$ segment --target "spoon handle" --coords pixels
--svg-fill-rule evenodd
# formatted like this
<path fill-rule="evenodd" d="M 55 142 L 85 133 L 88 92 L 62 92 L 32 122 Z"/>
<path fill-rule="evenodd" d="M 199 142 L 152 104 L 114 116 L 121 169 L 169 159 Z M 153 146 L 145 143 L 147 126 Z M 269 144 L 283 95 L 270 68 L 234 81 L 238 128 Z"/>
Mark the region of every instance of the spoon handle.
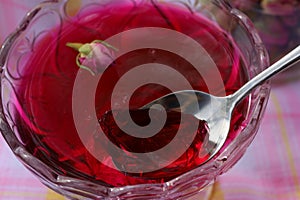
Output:
<path fill-rule="evenodd" d="M 256 87 L 275 75 L 290 67 L 294 64 L 298 62 L 300 59 L 300 45 L 294 49 L 286 55 L 269 67 L 260 73 L 252 79 L 249 81 L 233 94 L 232 95 L 232 100 L 237 103 L 251 92 Z"/>

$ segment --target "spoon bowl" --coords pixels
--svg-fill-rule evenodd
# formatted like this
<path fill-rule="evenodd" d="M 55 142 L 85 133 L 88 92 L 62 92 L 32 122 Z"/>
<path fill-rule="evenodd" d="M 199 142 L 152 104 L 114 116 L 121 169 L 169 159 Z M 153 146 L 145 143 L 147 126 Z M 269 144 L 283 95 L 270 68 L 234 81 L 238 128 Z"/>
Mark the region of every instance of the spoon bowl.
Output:
<path fill-rule="evenodd" d="M 165 95 L 143 106 L 142 109 L 157 108 L 157 105 L 163 106 L 167 111 L 177 111 L 192 115 L 199 120 L 205 120 L 209 128 L 208 135 L 208 139 L 204 142 L 201 151 L 200 149 L 201 154 L 209 155 L 207 161 L 211 159 L 223 146 L 227 138 L 229 131 L 232 113 L 236 105 L 254 89 L 268 79 L 297 63 L 300 59 L 300 45 L 285 56 L 265 70 L 263 71 L 248 82 L 233 94 L 223 97 L 218 97 L 204 92 L 192 90 L 184 90 Z"/>

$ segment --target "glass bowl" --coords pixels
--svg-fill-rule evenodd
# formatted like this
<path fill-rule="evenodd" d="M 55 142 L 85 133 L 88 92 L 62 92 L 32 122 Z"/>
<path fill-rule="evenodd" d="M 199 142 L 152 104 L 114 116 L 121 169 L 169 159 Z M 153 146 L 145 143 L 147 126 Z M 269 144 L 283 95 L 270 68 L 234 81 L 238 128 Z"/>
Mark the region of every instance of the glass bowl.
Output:
<path fill-rule="evenodd" d="M 164 112 L 159 109 L 149 115 L 139 108 L 146 103 L 168 93 L 185 89 L 201 90 L 222 96 L 230 94 L 269 65 L 268 55 L 251 21 L 239 11 L 231 7 L 227 1 L 214 0 L 210 1 L 150 0 L 60 0 L 41 3 L 28 13 L 15 32 L 10 35 L 3 45 L 0 53 L 1 79 L 1 132 L 17 158 L 47 186 L 71 199 L 185 199 L 201 192 L 199 199 L 206 199 L 209 186 L 220 175 L 228 170 L 240 159 L 255 136 L 262 118 L 269 95 L 270 88 L 268 83 L 259 86 L 244 100 L 235 109 L 229 135 L 225 144 L 217 155 L 206 163 L 199 151 L 206 129 L 197 121 L 196 133 L 191 140 L 186 139 L 191 126 L 190 115 L 178 121 L 178 112 Z M 149 118 L 155 122 L 163 122 L 163 128 L 153 133 L 153 127 L 139 132 L 147 135 L 134 135 L 132 131 L 125 131 L 119 127 L 152 127 Z M 186 135 L 174 136 L 170 130 L 183 130 Z M 130 107 L 130 117 L 121 115 Z M 167 116 L 165 125 L 160 116 Z M 131 117 L 135 125 L 130 124 Z"/>

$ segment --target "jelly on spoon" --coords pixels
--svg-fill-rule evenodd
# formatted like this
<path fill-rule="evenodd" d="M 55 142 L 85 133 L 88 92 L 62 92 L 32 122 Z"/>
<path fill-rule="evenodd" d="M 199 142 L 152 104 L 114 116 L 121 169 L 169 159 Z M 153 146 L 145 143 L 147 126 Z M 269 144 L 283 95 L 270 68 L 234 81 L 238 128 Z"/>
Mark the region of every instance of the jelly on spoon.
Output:
<path fill-rule="evenodd" d="M 193 90 L 184 90 L 165 95 L 143 106 L 141 109 L 147 109 L 151 108 L 155 109 L 156 105 L 162 105 L 167 111 L 171 110 L 193 115 L 198 119 L 206 121 L 209 129 L 208 134 L 208 140 L 204 143 L 203 143 L 201 152 L 205 152 L 209 155 L 207 161 L 213 157 L 220 150 L 224 144 L 228 135 L 233 110 L 237 104 L 251 92 L 255 88 L 267 80 L 291 66 L 300 60 L 300 45 L 293 50 L 278 61 L 265 70 L 263 71 L 248 82 L 233 94 L 223 97 L 218 97 L 204 92 Z"/>

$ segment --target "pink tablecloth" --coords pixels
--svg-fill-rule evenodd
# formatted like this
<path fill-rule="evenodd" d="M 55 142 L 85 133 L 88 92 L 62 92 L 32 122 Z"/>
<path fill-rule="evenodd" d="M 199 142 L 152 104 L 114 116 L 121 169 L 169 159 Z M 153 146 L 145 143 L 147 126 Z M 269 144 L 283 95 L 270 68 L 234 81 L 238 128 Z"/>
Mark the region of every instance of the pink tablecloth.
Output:
<path fill-rule="evenodd" d="M 242 159 L 227 173 L 220 177 L 215 185 L 211 200 L 295 200 L 300 199 L 300 109 L 300 68 L 299 64 L 297 68 L 293 69 L 281 75 L 272 83 L 273 87 L 265 116 L 257 136 Z M 60 200 L 64 198 L 44 186 L 18 162 L 11 152 L 1 136 L 0 137 L 0 200 Z M 26 10 L 40 0 L 0 0 L 0 43 L 14 27 Z M 15 17 L 9 18 L 3 18 L 9 14 Z"/>

